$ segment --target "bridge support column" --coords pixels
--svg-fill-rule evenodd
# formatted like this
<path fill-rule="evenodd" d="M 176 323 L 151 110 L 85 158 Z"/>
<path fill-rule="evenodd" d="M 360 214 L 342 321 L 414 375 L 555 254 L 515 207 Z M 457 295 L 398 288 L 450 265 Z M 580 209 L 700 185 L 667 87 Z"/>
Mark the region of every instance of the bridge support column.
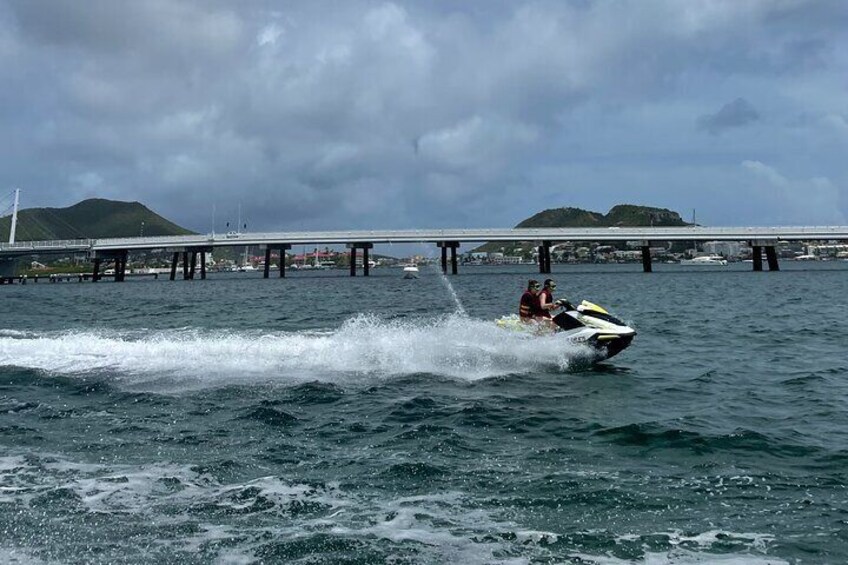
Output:
<path fill-rule="evenodd" d="M 182 262 L 183 280 L 188 280 L 189 276 L 188 265 L 188 252 L 183 250 L 182 255 Z"/>
<path fill-rule="evenodd" d="M 369 253 L 369 247 L 362 247 L 363 255 L 363 276 L 370 276 Z"/>
<path fill-rule="evenodd" d="M 369 250 L 373 248 L 373 244 L 368 242 L 362 242 L 360 243 L 350 243 L 346 245 L 350 250 L 350 276 L 356 276 L 356 267 L 357 249 L 362 249 L 363 253 L 363 276 L 370 276 L 370 269 L 368 265 L 369 255 Z"/>
<path fill-rule="evenodd" d="M 285 251 L 291 248 L 291 244 L 283 244 L 272 243 L 268 244 L 260 244 L 260 250 L 265 249 L 265 266 L 263 276 L 266 279 L 270 277 L 270 267 L 272 250 L 279 249 L 279 266 L 280 270 L 279 277 L 284 279 L 285 275 L 285 260 L 286 258 Z"/>
<path fill-rule="evenodd" d="M 206 280 L 206 250 L 202 250 L 200 254 L 200 270 L 201 280 Z"/>
<path fill-rule="evenodd" d="M 286 275 L 285 263 L 286 259 L 286 250 L 292 249 L 290 244 L 278 244 L 279 254 L 279 277 L 283 279 Z"/>
<path fill-rule="evenodd" d="M 450 246 L 451 253 L 451 275 L 458 275 L 457 250 L 457 246 Z"/>
<path fill-rule="evenodd" d="M 124 250 L 125 251 L 119 251 L 115 257 L 115 282 L 124 282 L 126 274 L 126 266 L 128 258 L 128 251 Z"/>
<path fill-rule="evenodd" d="M 758 245 L 754 245 L 752 248 L 753 253 L 752 257 L 753 261 L 753 271 L 758 272 L 763 271 L 762 258 L 762 248 Z"/>
<path fill-rule="evenodd" d="M 443 274 L 447 274 L 448 257 L 447 259 L 448 249 L 450 249 L 450 254 L 451 274 L 455 275 L 458 274 L 457 249 L 461 244 L 457 241 L 443 241 L 437 242 L 437 246 L 441 249 L 441 265 Z"/>
<path fill-rule="evenodd" d="M 752 248 L 753 269 L 756 273 L 763 270 L 762 252 L 765 250 L 770 272 L 779 270 L 776 251 L 778 243 L 778 239 L 762 239 L 749 241 Z"/>
<path fill-rule="evenodd" d="M 641 249 L 643 272 L 648 273 L 652 272 L 652 259 L 650 253 L 650 247 L 649 242 L 642 242 Z"/>
<path fill-rule="evenodd" d="M 170 273 L 170 280 L 174 282 L 176 275 L 176 271 L 179 259 L 179 252 L 174 252 L 173 254 Z"/>
<path fill-rule="evenodd" d="M 93 261 L 93 265 L 92 282 L 98 282 L 100 275 L 100 271 L 101 259 L 96 257 Z"/>
<path fill-rule="evenodd" d="M 190 253 L 190 258 L 189 275 L 188 280 L 194 280 L 195 276 L 197 261 L 198 250 L 194 249 Z"/>
<path fill-rule="evenodd" d="M 765 248 L 769 271 L 779 271 L 779 265 L 775 246 L 766 246 Z"/>
<path fill-rule="evenodd" d="M 540 274 L 547 274 L 551 273 L 551 261 L 550 246 L 552 244 L 548 241 L 543 241 L 538 244 L 537 251 L 539 270 Z"/>

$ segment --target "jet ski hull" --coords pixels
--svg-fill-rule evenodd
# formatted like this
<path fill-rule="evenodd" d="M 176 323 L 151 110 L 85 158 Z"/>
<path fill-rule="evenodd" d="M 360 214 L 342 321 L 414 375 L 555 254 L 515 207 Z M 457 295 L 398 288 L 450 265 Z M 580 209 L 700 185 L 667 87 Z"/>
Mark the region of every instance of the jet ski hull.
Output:
<path fill-rule="evenodd" d="M 560 313 L 552 319 L 565 335 L 571 334 L 596 352 L 600 360 L 608 359 L 616 355 L 628 347 L 632 342 L 636 334 L 636 331 L 598 306 L 584 301 L 578 308 Z"/>
<path fill-rule="evenodd" d="M 613 357 L 628 347 L 632 342 L 635 334 L 630 335 L 617 335 L 608 339 L 599 340 L 597 335 L 590 345 L 598 352 L 602 360 L 608 359 Z"/>

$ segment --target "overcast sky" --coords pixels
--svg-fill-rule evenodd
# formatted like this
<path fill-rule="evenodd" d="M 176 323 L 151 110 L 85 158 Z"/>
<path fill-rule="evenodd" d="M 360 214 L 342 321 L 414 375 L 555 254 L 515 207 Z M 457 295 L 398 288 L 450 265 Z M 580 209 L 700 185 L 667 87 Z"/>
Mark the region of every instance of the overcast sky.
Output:
<path fill-rule="evenodd" d="M 619 202 L 669 207 L 706 225 L 848 224 L 848 4 L 842 0 L 715 0 L 387 2 L 378 1 L 56 0 L 0 0 L 0 194 L 20 186 L 23 206 L 65 206 L 88 197 L 141 201 L 165 216 L 198 231 L 211 231 L 214 204 L 218 230 L 236 217 L 239 202 L 251 230 L 460 227 L 507 227 L 546 207 L 576 206 L 603 212 Z"/>

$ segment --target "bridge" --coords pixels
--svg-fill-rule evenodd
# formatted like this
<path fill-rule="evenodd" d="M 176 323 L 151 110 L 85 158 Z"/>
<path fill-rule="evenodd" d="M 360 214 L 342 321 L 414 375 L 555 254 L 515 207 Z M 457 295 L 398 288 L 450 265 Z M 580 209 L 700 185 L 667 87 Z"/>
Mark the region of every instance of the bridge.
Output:
<path fill-rule="evenodd" d="M 643 268 L 647 273 L 652 270 L 650 250 L 651 242 L 686 241 L 747 241 L 753 247 L 754 271 L 762 271 L 762 251 L 766 253 L 769 270 L 779 270 L 775 248 L 780 241 L 848 241 L 848 226 L 726 227 L 678 227 L 547 228 L 396 230 L 236 233 L 176 236 L 62 240 L 0 243 L 0 260 L 33 255 L 84 253 L 93 261 L 93 281 L 100 280 L 101 261 L 115 261 L 115 280 L 119 282 L 125 279 L 127 258 L 130 252 L 164 250 L 173 254 L 170 275 L 171 280 L 176 279 L 176 269 L 182 257 L 183 279 L 193 279 L 199 265 L 201 280 L 206 278 L 205 256 L 214 248 L 241 246 L 258 246 L 266 252 L 264 277 L 268 278 L 272 250 L 283 252 L 295 245 L 345 245 L 351 250 L 350 275 L 356 276 L 356 255 L 360 249 L 363 254 L 362 269 L 365 276 L 369 274 L 368 255 L 374 244 L 394 244 L 417 243 L 434 244 L 440 248 L 442 270 L 448 273 L 448 251 L 452 273 L 457 274 L 457 248 L 463 243 L 531 241 L 538 249 L 540 273 L 551 273 L 550 247 L 559 242 L 611 242 L 638 241 L 641 248 Z M 284 261 L 280 262 L 280 276 L 285 277 Z"/>

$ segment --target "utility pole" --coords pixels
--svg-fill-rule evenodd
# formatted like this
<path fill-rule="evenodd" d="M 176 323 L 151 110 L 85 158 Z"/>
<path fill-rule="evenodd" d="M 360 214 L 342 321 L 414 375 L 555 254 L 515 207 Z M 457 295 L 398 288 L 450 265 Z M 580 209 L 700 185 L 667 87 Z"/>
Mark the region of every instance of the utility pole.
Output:
<path fill-rule="evenodd" d="M 15 194 L 13 208 L 13 212 L 10 231 L 9 242 L 11 244 L 15 243 L 16 227 L 17 221 L 17 217 L 19 202 L 19 197 L 20 189 L 15 189 Z"/>

